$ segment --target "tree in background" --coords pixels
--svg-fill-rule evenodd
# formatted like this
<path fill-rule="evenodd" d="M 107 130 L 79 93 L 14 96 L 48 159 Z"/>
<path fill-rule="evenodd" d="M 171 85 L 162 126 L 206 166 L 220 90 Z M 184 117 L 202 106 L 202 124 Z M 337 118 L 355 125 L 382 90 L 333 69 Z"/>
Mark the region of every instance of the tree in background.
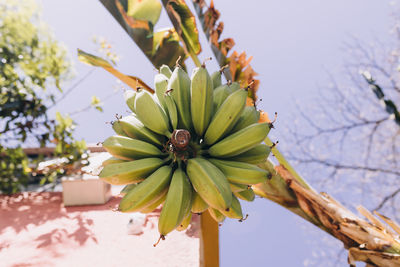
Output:
<path fill-rule="evenodd" d="M 345 64 L 344 79 L 338 79 L 330 75 L 330 86 L 326 89 L 322 89 L 313 107 L 299 108 L 302 118 L 295 127 L 291 127 L 290 135 L 295 137 L 294 144 L 290 144 L 290 157 L 300 163 L 304 172 L 309 173 L 329 173 L 324 179 L 314 178 L 323 189 L 335 190 L 340 194 L 345 188 L 352 188 L 353 196 L 373 210 L 385 210 L 400 219 L 398 212 L 400 202 L 398 197 L 400 192 L 400 168 L 399 164 L 400 148 L 400 118 L 397 108 L 400 98 L 400 82 L 399 65 L 400 49 L 399 45 L 400 37 L 400 29 L 397 22 L 392 32 L 393 40 L 392 44 L 382 44 L 378 42 L 367 45 L 356 39 L 346 44 L 349 59 Z"/>
<path fill-rule="evenodd" d="M 383 44 L 378 40 L 371 44 L 366 44 L 355 38 L 344 44 L 347 59 L 344 63 L 344 70 L 343 75 L 335 75 L 328 73 L 330 81 L 329 86 L 321 89 L 312 106 L 298 108 L 300 116 L 295 124 L 288 125 L 287 144 L 282 143 L 290 159 L 295 161 L 303 174 L 310 177 L 320 190 L 331 192 L 349 207 L 355 209 L 354 203 L 361 203 L 369 209 L 383 212 L 399 221 L 400 195 L 400 139 L 400 115 L 397 108 L 400 100 L 400 75 L 399 70 L 400 48 L 399 44 L 400 38 L 399 16 L 394 16 L 394 26 L 391 30 L 391 42 Z"/>
<path fill-rule="evenodd" d="M 71 64 L 67 55 L 67 51 L 51 34 L 49 30 L 41 20 L 39 11 L 34 1 L 0 1 L 0 8 L 0 146 L 0 192 L 11 193 L 19 191 L 23 185 L 27 185 L 32 173 L 36 175 L 40 174 L 43 178 L 40 182 L 53 181 L 70 169 L 76 169 L 76 164 L 86 157 L 86 146 L 84 141 L 76 141 L 72 135 L 75 125 L 70 118 L 57 113 L 55 120 L 49 118 L 49 108 L 55 105 L 57 95 L 62 92 L 61 83 L 71 76 Z M 38 171 L 36 164 L 41 158 L 35 161 L 29 160 L 21 148 L 29 146 L 44 146 L 51 143 L 55 144 L 55 155 L 63 158 L 62 163 Z"/>

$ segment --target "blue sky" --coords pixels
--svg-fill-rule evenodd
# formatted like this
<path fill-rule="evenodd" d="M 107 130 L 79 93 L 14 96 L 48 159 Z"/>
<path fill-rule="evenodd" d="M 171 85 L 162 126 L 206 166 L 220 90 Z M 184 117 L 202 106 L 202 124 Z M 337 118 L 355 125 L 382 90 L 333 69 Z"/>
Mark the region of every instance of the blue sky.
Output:
<path fill-rule="evenodd" d="M 391 21 L 390 14 L 393 9 L 389 1 L 342 0 L 328 1 L 309 0 L 305 1 L 292 0 L 270 1 L 251 0 L 243 1 L 215 0 L 215 5 L 222 13 L 221 18 L 225 25 L 223 37 L 233 37 L 236 42 L 235 50 L 244 51 L 253 58 L 252 65 L 261 81 L 259 97 L 263 99 L 259 107 L 271 113 L 278 112 L 279 118 L 274 135 L 279 137 L 279 125 L 292 120 L 295 112 L 294 102 L 298 101 L 305 105 L 313 105 L 310 100 L 327 80 L 325 69 L 337 74 L 340 81 L 340 72 L 345 54 L 341 48 L 342 44 L 354 35 L 367 43 L 375 37 L 383 42 L 387 39 Z M 242 223 L 232 220 L 227 221 L 221 228 L 221 266 L 302 266 L 305 259 L 310 258 L 316 244 L 310 244 L 310 239 L 321 239 L 325 234 L 312 233 L 311 226 L 306 231 L 300 219 L 286 210 L 266 200 L 258 199 L 253 203 L 244 203 L 244 211 L 249 214 L 248 220 Z M 113 46 L 114 51 L 122 57 L 117 68 L 124 73 L 139 76 L 149 84 L 153 84 L 154 69 L 150 63 L 101 4 L 97 1 L 58 0 L 60 1 L 42 0 L 44 21 L 50 25 L 57 39 L 66 45 L 74 62 L 76 74 L 74 79 L 65 84 L 65 90 L 94 68 L 77 62 L 76 49 L 80 48 L 88 52 L 96 53 L 96 47 L 92 42 L 92 36 L 101 36 L 108 40 Z M 104 122 L 111 121 L 116 113 L 125 115 L 126 109 L 122 97 L 122 91 L 118 91 L 104 103 L 104 114 L 92 110 L 72 117 L 78 122 L 77 137 L 86 139 L 88 143 L 97 143 L 112 134 L 111 126 Z M 65 114 L 89 105 L 91 95 L 96 95 L 101 99 L 113 93 L 114 88 L 118 86 L 115 78 L 101 69 L 97 69 L 64 100 L 55 108 Z M 162 28 L 170 25 L 164 11 L 156 28 Z M 203 52 L 200 59 L 212 56 L 201 33 L 203 44 Z M 211 71 L 217 69 L 216 62 L 209 62 L 208 66 Z"/>

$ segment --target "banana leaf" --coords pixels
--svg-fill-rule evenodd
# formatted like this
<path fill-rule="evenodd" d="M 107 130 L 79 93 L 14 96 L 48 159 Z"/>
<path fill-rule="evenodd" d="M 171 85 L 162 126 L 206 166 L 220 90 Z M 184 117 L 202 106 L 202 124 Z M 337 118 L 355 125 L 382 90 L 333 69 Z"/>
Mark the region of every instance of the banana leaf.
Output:
<path fill-rule="evenodd" d="M 196 25 L 196 21 L 194 16 L 186 4 L 184 0 L 162 0 L 162 2 L 172 23 L 183 43 L 187 53 L 192 56 L 193 61 L 197 66 L 201 65 L 196 55 L 198 55 L 201 51 L 201 46 L 199 41 L 198 30 Z"/>
<path fill-rule="evenodd" d="M 82 62 L 92 66 L 99 67 L 100 67 L 112 74 L 130 87 L 135 90 L 139 87 L 141 87 L 154 94 L 154 90 L 143 81 L 139 78 L 134 76 L 126 75 L 122 73 L 117 70 L 107 61 L 99 57 L 85 52 L 79 49 L 78 50 L 78 59 Z"/>
<path fill-rule="evenodd" d="M 176 61 L 181 58 L 181 64 L 184 68 L 184 61 L 187 56 L 184 49 L 179 42 L 179 36 L 173 27 L 167 30 L 162 30 L 158 32 L 154 32 L 154 27 L 159 18 L 162 7 L 161 3 L 157 0 L 100 0 L 100 1 L 147 57 L 154 66 L 158 69 L 161 65 L 166 64 L 171 68 L 175 65 Z"/>

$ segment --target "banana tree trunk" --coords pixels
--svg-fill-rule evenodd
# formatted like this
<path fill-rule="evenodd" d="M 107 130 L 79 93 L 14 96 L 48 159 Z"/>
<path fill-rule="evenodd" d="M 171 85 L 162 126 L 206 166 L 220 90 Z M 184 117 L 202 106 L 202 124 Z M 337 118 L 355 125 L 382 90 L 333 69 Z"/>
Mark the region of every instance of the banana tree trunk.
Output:
<path fill-rule="evenodd" d="M 355 261 L 362 261 L 367 263 L 371 266 L 400 266 L 400 243 L 399 238 L 400 230 L 400 226 L 393 221 L 375 211 L 375 216 L 360 205 L 357 210 L 368 219 L 365 220 L 357 216 L 326 193 L 317 193 L 313 190 L 299 183 L 296 179 L 284 166 L 280 165 L 274 167 L 270 161 L 259 166 L 274 173 L 269 181 L 253 186 L 254 192 L 258 195 L 268 199 L 285 207 L 341 241 L 346 249 L 349 251 L 348 259 L 350 266 L 355 266 Z M 384 221 L 381 222 L 378 217 Z"/>

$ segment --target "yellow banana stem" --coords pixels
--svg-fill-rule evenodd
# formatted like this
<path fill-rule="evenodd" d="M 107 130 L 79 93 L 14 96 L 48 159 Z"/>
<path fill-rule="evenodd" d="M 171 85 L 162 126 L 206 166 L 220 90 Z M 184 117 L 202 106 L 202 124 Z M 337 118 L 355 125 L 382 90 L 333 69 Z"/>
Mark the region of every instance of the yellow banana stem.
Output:
<path fill-rule="evenodd" d="M 266 144 L 271 147 L 272 146 L 273 146 L 271 150 L 271 151 L 280 164 L 286 168 L 293 176 L 298 182 L 308 189 L 315 191 L 303 178 L 299 175 L 285 158 L 280 152 L 277 148 L 277 147 L 272 145 L 275 144 L 271 141 L 269 137 L 268 137 L 264 139 L 265 144 Z"/>

